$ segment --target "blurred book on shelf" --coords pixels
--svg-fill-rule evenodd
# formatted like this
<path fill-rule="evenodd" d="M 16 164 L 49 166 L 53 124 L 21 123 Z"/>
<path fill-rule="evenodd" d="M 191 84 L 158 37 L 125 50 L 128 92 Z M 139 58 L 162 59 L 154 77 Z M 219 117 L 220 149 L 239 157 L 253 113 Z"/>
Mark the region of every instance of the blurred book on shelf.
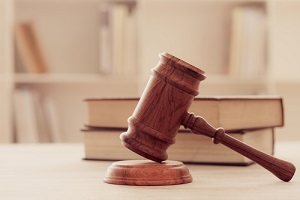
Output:
<path fill-rule="evenodd" d="M 34 143 L 61 142 L 61 137 L 59 133 L 59 124 L 57 112 L 55 104 L 50 98 L 43 96 L 39 93 L 33 89 L 29 87 L 24 86 L 14 90 L 14 111 L 15 113 L 14 122 L 16 134 L 15 135 L 15 139 L 17 143 Z"/>
<path fill-rule="evenodd" d="M 234 77 L 251 78 L 261 77 L 266 74 L 267 62 L 267 33 L 266 12 L 263 7 L 256 5 L 248 5 L 246 6 L 238 6 L 233 9 L 231 17 L 231 38 L 230 43 L 229 70 L 229 75 Z"/>
<path fill-rule="evenodd" d="M 15 120 L 16 142 L 21 143 L 35 143 L 39 142 L 39 134 L 37 117 L 37 113 L 35 111 L 36 106 L 37 108 L 35 94 L 32 93 L 28 88 L 24 87 L 25 88 L 16 89 L 14 92 L 14 104 Z"/>
<path fill-rule="evenodd" d="M 120 75 L 125 76 L 134 75 L 136 72 L 136 61 L 137 45 L 136 12 L 131 2 L 116 2 L 112 3 L 106 2 L 101 4 L 100 3 L 99 11 L 100 15 L 99 38 L 99 68 L 100 72 L 106 75 Z"/>
<path fill-rule="evenodd" d="M 35 23 L 31 21 L 27 21 L 29 22 L 16 22 L 15 27 L 15 37 L 17 53 L 17 58 L 21 59 L 20 60 L 19 64 L 22 65 L 24 71 L 31 73 L 43 73 L 48 72 L 48 64 L 45 57 L 45 53 L 42 46 L 41 41 L 41 40 L 37 31 L 37 28 Z"/>

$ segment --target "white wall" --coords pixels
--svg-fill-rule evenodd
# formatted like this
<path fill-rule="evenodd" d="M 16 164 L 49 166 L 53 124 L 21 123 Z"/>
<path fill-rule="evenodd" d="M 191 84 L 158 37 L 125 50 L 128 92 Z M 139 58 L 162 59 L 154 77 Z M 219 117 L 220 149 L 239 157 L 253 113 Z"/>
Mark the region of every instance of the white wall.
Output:
<path fill-rule="evenodd" d="M 300 102 L 300 45 L 300 1 L 290 0 L 286 1 L 270 1 L 269 13 L 270 19 L 270 41 L 269 57 L 270 67 L 270 76 L 274 81 L 275 85 L 273 93 L 283 96 L 284 101 L 285 115 L 285 126 L 277 130 L 277 140 L 287 140 L 300 139 L 300 128 L 299 124 Z"/>
<path fill-rule="evenodd" d="M 272 78 L 289 80 L 293 79 L 300 80 L 300 51 L 299 47 L 300 41 L 300 1 L 294 1 L 289 0 L 285 1 L 270 1 L 270 25 L 269 29 L 270 41 L 270 50 L 269 48 L 270 64 L 271 68 L 270 73 Z"/>

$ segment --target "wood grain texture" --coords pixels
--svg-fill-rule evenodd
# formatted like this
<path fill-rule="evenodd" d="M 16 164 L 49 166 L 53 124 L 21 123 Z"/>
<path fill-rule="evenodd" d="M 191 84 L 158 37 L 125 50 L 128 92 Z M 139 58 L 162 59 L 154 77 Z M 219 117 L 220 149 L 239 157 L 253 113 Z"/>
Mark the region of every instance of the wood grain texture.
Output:
<path fill-rule="evenodd" d="M 135 200 L 164 200 L 168 199 L 177 200 L 183 200 L 187 199 L 194 200 L 200 199 L 219 200 L 271 200 L 275 199 L 294 200 L 299 200 L 300 192 L 300 173 L 296 173 L 292 181 L 288 182 L 284 182 L 280 181 L 257 164 L 245 167 L 212 165 L 201 165 L 191 164 L 187 165 L 194 180 L 188 184 L 164 186 L 132 186 L 107 184 L 102 181 L 106 173 L 107 169 L 112 163 L 107 161 L 88 161 L 82 160 L 83 154 L 83 144 L 70 144 L 44 143 L 42 144 L 18 144 L 0 145 L 0 156 L 1 160 L 0 165 L 0 192 L 1 200 L 41 200 L 45 199 L 54 200 Z M 276 143 L 276 156 L 293 161 L 296 167 L 300 168 L 300 158 L 298 152 L 300 152 L 300 142 L 283 142 L 281 141 Z"/>
<path fill-rule="evenodd" d="M 160 164 L 152 161 L 146 160 L 130 160 L 126 161 L 120 161 L 112 163 L 108 169 L 104 178 L 104 182 L 111 184 L 126 185 L 151 186 L 173 185 L 189 183 L 192 182 L 192 178 L 187 167 L 181 162 L 177 161 L 165 161 Z"/>
<path fill-rule="evenodd" d="M 128 120 L 129 124 L 127 132 L 121 134 L 122 143 L 128 148 L 138 154 L 157 162 L 162 162 L 168 158 L 167 149 L 170 145 L 174 144 L 177 131 L 181 125 L 191 129 L 195 133 L 204 135 L 213 138 L 215 143 L 221 143 L 256 162 L 271 172 L 280 179 L 284 181 L 288 181 L 292 179 L 296 169 L 294 165 L 290 163 L 273 157 L 255 149 L 227 135 L 223 128 L 216 129 L 210 125 L 201 117 L 196 117 L 192 114 L 188 114 L 187 112 L 194 98 L 198 94 L 197 90 L 201 81 L 205 79 L 203 71 L 167 53 L 164 53 L 160 55 L 160 61 L 157 66 L 153 69 L 153 73 L 135 110 L 133 114 Z"/>
<path fill-rule="evenodd" d="M 226 134 L 224 128 L 219 128 L 217 129 L 211 126 L 204 118 L 200 117 L 196 117 L 192 114 L 187 113 L 182 123 L 185 127 L 190 129 L 193 133 L 207 136 L 213 138 L 214 143 L 216 144 L 220 143 L 243 155 L 254 161 L 272 173 L 280 179 L 284 181 L 290 181 L 294 175 L 296 170 L 295 166 L 291 163 L 274 157 L 270 155 L 264 153 L 254 148 L 249 146 L 234 138 Z"/>
<path fill-rule="evenodd" d="M 204 72 L 201 70 L 167 53 L 162 53 L 160 56 L 160 60 L 156 67 L 152 71 L 152 75 L 134 112 L 128 120 L 129 124 L 128 131 L 120 135 L 125 146 L 136 153 L 154 161 L 161 162 L 168 158 L 166 151 L 169 146 L 175 142 L 175 137 L 181 123 L 183 115 L 188 109 L 193 101 L 194 97 L 198 94 L 198 88 L 201 80 L 205 79 Z"/>

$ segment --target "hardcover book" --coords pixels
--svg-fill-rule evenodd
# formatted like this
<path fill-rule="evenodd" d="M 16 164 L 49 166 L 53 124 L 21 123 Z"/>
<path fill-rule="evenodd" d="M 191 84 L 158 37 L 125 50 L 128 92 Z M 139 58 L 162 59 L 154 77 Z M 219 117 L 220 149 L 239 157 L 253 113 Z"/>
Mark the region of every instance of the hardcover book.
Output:
<path fill-rule="evenodd" d="M 195 98 L 188 112 L 192 112 L 203 117 L 214 127 L 222 127 L 227 131 L 233 131 L 250 129 L 282 127 L 284 123 L 283 101 L 281 97 L 271 96 L 230 96 L 226 97 L 209 97 Z M 127 119 L 131 116 L 138 103 L 139 98 L 101 98 L 96 98 L 92 99 L 86 99 L 88 111 L 88 116 L 86 126 L 93 127 L 103 127 L 126 128 L 128 127 Z"/>
<path fill-rule="evenodd" d="M 177 160 L 188 163 L 202 163 L 219 164 L 242 165 L 248 165 L 254 163 L 251 160 L 221 144 L 215 145 L 209 137 L 194 134 L 188 131 L 179 131 L 176 137 L 176 143 L 170 146 L 167 152 L 170 160 Z M 102 128 L 98 128 L 94 129 L 88 128 L 83 129 L 84 147 L 85 159 L 90 160 L 117 160 L 140 159 L 145 159 L 131 151 L 122 145 L 119 137 L 121 133 L 126 131 L 126 129 L 110 128 L 112 129 Z M 227 133 L 231 136 L 251 146 L 269 154 L 273 154 L 274 148 L 274 133 L 272 128 Z"/>

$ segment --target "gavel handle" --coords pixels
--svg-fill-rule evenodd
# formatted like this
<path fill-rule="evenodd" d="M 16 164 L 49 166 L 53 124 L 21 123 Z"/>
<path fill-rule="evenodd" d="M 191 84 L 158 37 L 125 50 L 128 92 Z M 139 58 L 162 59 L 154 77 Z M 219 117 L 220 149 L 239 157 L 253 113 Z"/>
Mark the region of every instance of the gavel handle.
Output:
<path fill-rule="evenodd" d="M 221 143 L 224 145 L 241 154 L 257 163 L 272 173 L 280 179 L 287 182 L 291 180 L 295 172 L 296 168 L 292 163 L 279 159 L 267 154 L 247 145 L 240 141 L 226 134 L 223 128 L 216 129 L 212 126 L 203 118 L 199 116 L 195 117 L 194 114 L 186 113 L 184 120 L 182 121 L 182 125 L 190 129 L 193 133 L 198 134 L 204 135 L 213 138 L 214 144 Z"/>

